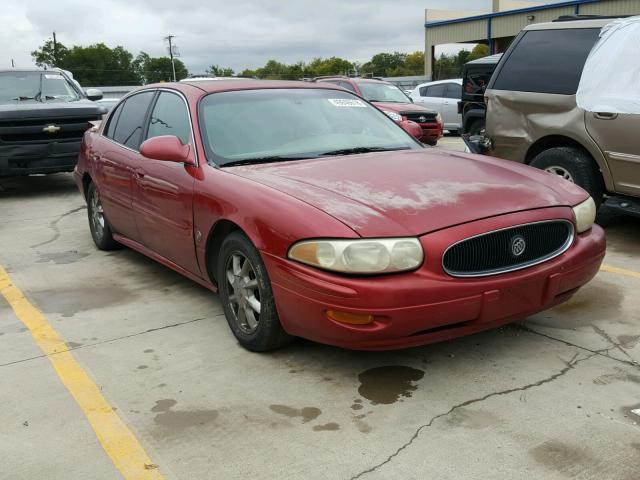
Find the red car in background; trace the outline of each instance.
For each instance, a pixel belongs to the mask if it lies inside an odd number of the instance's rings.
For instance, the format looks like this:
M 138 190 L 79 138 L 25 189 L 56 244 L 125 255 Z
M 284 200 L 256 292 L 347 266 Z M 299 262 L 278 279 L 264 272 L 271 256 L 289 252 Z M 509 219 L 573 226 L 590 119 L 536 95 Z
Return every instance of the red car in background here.
M 100 126 L 85 133 L 75 174 L 76 183 L 87 200 L 90 231 L 97 248 L 108 250 L 127 245 L 218 293 L 234 337 L 248 350 L 263 351 L 282 346 L 295 336 L 353 349 L 386 349 L 413 346 L 485 330 L 540 311 L 567 300 L 597 273 L 605 252 L 604 230 L 594 224 L 595 204 L 583 189 L 543 171 L 487 157 L 425 148 L 380 111 L 352 93 L 327 83 L 245 81 L 151 84 L 126 95 Z
M 334 84 L 353 92 L 370 102 L 383 111 L 398 123 L 404 120 L 415 122 L 422 128 L 422 134 L 416 138 L 425 143 L 434 147 L 443 135 L 443 124 L 441 116 L 438 112 L 416 104 L 401 90 L 391 83 L 373 78 L 363 78 L 340 76 L 329 76 L 315 78 L 313 82 Z

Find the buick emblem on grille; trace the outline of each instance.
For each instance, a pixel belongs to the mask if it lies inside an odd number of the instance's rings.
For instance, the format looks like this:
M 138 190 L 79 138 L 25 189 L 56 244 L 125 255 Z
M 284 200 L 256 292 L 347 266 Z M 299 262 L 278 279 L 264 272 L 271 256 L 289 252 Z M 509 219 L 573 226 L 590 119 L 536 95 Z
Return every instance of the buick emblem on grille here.
M 526 248 L 526 242 L 523 236 L 517 235 L 511 238 L 510 244 L 510 248 L 511 254 L 515 257 L 520 257 L 524 252 Z
M 51 124 L 52 125 L 48 125 L 41 130 L 44 132 L 51 133 L 55 133 L 59 131 L 61 128 L 55 125 Z
M 427 120 L 428 119 L 424 116 L 420 116 L 418 119 L 420 123 L 425 123 Z

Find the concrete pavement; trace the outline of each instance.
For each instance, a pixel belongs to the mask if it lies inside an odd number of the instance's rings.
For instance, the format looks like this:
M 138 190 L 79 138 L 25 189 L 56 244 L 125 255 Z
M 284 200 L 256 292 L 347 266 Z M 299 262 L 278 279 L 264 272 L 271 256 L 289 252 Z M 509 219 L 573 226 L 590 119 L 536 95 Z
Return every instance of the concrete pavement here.
M 416 479 L 433 478 L 444 479 L 637 479 L 640 450 L 640 417 L 630 411 L 640 407 L 640 299 L 640 276 L 640 220 L 605 214 L 601 218 L 610 238 L 606 263 L 629 274 L 603 272 L 566 304 L 530 318 L 524 323 L 440 344 L 394 352 L 370 353 L 346 351 L 301 340 L 273 354 L 252 354 L 238 346 L 228 328 L 217 297 L 200 286 L 128 249 L 108 253 L 95 250 L 89 234 L 84 203 L 68 174 L 0 180 L 0 263 L 17 286 L 65 341 L 72 354 L 153 461 L 149 468 L 170 479 Z M 86 417 L 24 325 L 0 295 L 0 425 L 0 479 L 113 479 L 122 477 L 100 443 Z

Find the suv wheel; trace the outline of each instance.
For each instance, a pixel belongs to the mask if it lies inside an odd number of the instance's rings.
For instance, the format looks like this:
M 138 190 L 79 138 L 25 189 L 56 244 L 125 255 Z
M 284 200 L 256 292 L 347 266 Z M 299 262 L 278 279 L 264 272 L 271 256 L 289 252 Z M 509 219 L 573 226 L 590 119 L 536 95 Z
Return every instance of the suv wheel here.
M 555 147 L 544 151 L 535 156 L 530 165 L 561 177 L 578 185 L 587 191 L 592 197 L 598 206 L 601 204 L 604 193 L 604 186 L 601 174 L 594 160 L 585 152 L 579 149 L 572 147 Z
M 232 232 L 224 240 L 221 246 L 217 265 L 218 269 L 216 276 L 225 316 L 232 331 L 236 338 L 243 347 L 251 351 L 260 352 L 276 349 L 290 342 L 292 338 L 283 329 L 279 320 L 267 272 L 259 253 L 247 237 L 239 232 Z

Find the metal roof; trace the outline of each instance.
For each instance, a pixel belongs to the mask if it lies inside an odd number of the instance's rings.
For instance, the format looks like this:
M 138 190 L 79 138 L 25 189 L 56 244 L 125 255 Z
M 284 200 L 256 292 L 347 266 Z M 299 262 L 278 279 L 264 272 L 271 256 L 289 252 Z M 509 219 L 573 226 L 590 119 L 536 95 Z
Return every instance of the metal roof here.
M 505 11 L 489 13 L 480 15 L 446 20 L 428 21 L 424 23 L 425 28 L 429 28 L 467 22 L 501 17 L 554 9 L 573 6 L 578 6 L 586 4 L 598 3 L 602 0 L 573 0 L 549 4 Z

